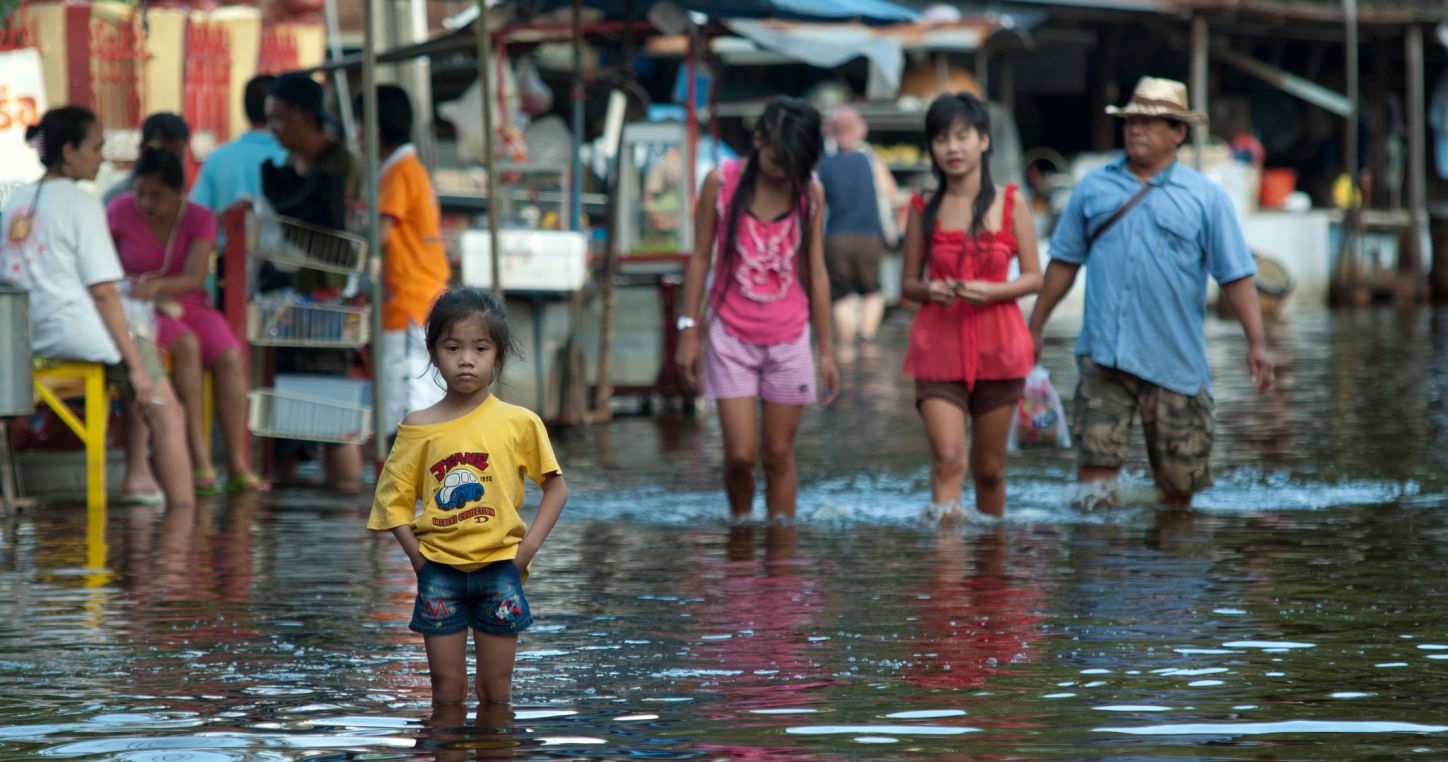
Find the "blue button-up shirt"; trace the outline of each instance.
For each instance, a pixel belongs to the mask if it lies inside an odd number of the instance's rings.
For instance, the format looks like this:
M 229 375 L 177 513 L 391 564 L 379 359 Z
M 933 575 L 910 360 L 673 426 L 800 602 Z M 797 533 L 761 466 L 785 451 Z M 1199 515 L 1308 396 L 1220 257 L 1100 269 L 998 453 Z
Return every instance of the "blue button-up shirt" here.
M 1068 205 L 1052 236 L 1049 253 L 1053 260 L 1087 266 L 1085 313 L 1077 345 L 1078 356 L 1090 356 L 1097 365 L 1115 368 L 1175 392 L 1191 396 L 1211 388 L 1204 333 L 1208 273 L 1222 285 L 1256 274 L 1255 264 L 1238 223 L 1234 207 L 1223 189 L 1191 168 L 1178 162 L 1148 181 L 1157 186 L 1088 248 L 1087 239 L 1142 188 L 1142 183 L 1128 170 L 1124 156 L 1088 174 L 1074 189 Z
M 271 132 L 264 130 L 253 130 L 230 142 L 216 148 L 206 159 L 192 187 L 189 199 L 218 213 L 242 196 L 258 199 L 262 196 L 261 165 L 268 161 L 280 166 L 286 162 L 288 152 L 278 144 Z

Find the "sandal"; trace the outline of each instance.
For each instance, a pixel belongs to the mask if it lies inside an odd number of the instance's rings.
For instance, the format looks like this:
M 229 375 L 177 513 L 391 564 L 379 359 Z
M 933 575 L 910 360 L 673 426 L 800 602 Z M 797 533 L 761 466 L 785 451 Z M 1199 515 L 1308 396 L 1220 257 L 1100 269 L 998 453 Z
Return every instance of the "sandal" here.
M 223 490 L 214 469 L 193 470 L 194 494 L 198 496 L 213 496 L 221 494 Z
M 152 492 L 133 492 L 123 493 L 118 500 L 118 505 L 127 506 L 159 506 L 164 505 L 166 501 L 164 494 L 159 490 Z
M 271 491 L 271 485 L 254 474 L 246 474 L 231 477 L 226 481 L 225 490 L 227 494 L 232 495 L 266 493 Z

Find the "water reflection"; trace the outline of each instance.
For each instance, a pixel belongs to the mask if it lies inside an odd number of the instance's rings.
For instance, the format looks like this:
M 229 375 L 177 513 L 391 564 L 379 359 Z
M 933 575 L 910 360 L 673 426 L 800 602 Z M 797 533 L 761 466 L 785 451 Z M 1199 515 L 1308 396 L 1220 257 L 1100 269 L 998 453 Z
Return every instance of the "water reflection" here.
M 1012 548 L 1004 526 L 979 530 L 967 540 L 957 531 L 940 531 L 932 538 L 930 554 L 922 560 L 928 577 L 925 593 L 917 596 L 914 611 L 922 633 L 910 643 L 913 653 L 906 679 L 919 687 L 945 691 L 983 688 L 1002 665 L 1027 663 L 1034 659 L 1033 643 L 1041 638 L 1039 610 L 1045 599 L 1039 566 L 1030 568 L 1035 555 Z
M 468 709 L 463 705 L 437 706 L 423 725 L 416 750 L 439 762 L 459 762 L 466 759 L 489 760 L 511 760 L 517 758 L 517 752 L 529 742 L 523 731 L 515 727 L 513 707 L 494 703 L 485 703 L 480 705 L 472 723 L 468 723 Z
M 798 555 L 798 526 L 770 524 L 760 530 L 751 525 L 729 527 L 723 561 L 703 560 L 696 568 L 696 583 L 690 586 L 704 592 L 693 629 L 699 640 L 689 651 L 696 661 L 716 668 L 703 670 L 711 676 L 699 687 L 717 695 L 735 729 L 756 731 L 782 726 L 780 716 L 812 711 L 826 702 L 820 691 L 833 683 L 815 657 L 822 650 L 809 641 L 823 608 L 815 562 Z M 704 743 L 700 748 L 715 758 L 748 760 L 804 756 L 805 748 L 783 743 L 763 744 L 753 739 L 736 743 Z M 755 535 L 763 533 L 762 560 Z

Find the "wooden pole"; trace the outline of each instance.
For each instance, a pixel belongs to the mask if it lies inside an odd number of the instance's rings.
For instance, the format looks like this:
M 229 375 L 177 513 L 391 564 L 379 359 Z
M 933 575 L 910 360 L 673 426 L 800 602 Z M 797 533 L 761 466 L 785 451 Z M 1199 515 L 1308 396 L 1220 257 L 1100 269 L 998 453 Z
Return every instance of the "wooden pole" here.
M 501 282 L 500 263 L 502 254 L 498 234 L 498 212 L 501 206 L 498 202 L 497 159 L 494 147 L 493 90 L 493 72 L 492 43 L 487 4 L 487 0 L 478 0 L 479 13 L 475 28 L 479 76 L 482 94 L 482 121 L 484 136 L 484 163 L 486 167 L 486 191 L 488 202 L 488 226 L 492 289 L 499 300 L 503 300 L 505 291 Z
M 581 196 L 582 174 L 581 149 L 584 127 L 584 103 L 586 96 L 582 59 L 582 49 L 584 42 L 582 21 L 583 0 L 572 0 L 573 70 L 571 114 L 572 150 L 570 173 L 569 216 L 570 231 L 581 232 Z
M 697 189 L 696 167 L 698 132 L 697 94 L 699 63 L 699 49 L 702 44 L 698 27 L 691 23 L 689 27 L 688 45 L 686 60 L 686 98 L 687 145 L 685 158 L 687 183 L 686 196 L 689 201 L 687 209 L 692 211 Z
M 1117 120 L 1105 114 L 1104 106 L 1113 104 L 1118 94 L 1116 90 L 1114 76 L 1121 50 L 1121 30 L 1113 25 L 1105 31 L 1105 38 L 1101 52 L 1094 60 L 1091 89 L 1093 101 L 1091 111 L 1091 148 L 1095 151 L 1108 151 L 1115 145 L 1121 130 Z
M 1190 72 L 1192 105 L 1194 110 L 1206 114 L 1208 107 L 1208 21 L 1203 15 L 1194 15 L 1191 22 L 1191 67 Z M 1202 170 L 1207 142 L 1208 126 L 1202 125 L 1192 129 L 1195 158 L 1194 165 L 1196 169 Z
M 385 369 L 381 353 L 383 328 L 382 317 L 384 294 L 381 275 L 383 252 L 380 237 L 379 183 L 378 122 L 376 68 L 376 18 L 380 13 L 380 0 L 367 0 L 364 16 L 364 44 L 362 54 L 362 89 L 363 113 L 365 188 L 368 213 L 367 230 L 369 275 L 371 279 L 370 305 L 372 373 L 373 377 L 372 403 L 373 411 L 373 452 L 378 474 L 388 454 L 388 422 L 383 414 L 385 407 Z M 339 93 L 344 112 L 349 111 L 346 93 Z
M 1397 296 L 1400 303 L 1419 303 L 1426 296 L 1425 265 L 1430 246 L 1426 186 L 1427 158 L 1425 128 L 1425 92 L 1423 30 L 1419 24 L 1413 24 L 1407 28 L 1405 37 L 1407 80 L 1406 118 L 1407 122 L 1407 203 L 1412 217 L 1407 250 L 1411 252 L 1411 258 L 1403 261 L 1406 266 L 1401 272 Z
M 1359 273 L 1362 218 L 1359 201 L 1358 163 L 1359 115 L 1360 109 L 1357 12 L 1355 0 L 1343 0 L 1345 23 L 1345 56 L 1346 94 L 1350 106 L 1344 131 L 1345 141 L 1343 153 L 1344 170 L 1349 180 L 1347 207 L 1342 226 L 1342 241 L 1330 291 L 1334 302 L 1358 304 L 1368 301 L 1371 295 L 1362 292 Z
M 347 68 L 339 65 L 332 77 L 340 94 L 340 116 L 346 141 L 355 141 L 356 136 L 354 115 L 349 103 L 350 89 Z M 326 37 L 330 55 L 334 61 L 340 61 L 344 58 L 341 43 L 340 24 L 336 0 L 326 0 L 324 7 L 325 21 L 327 33 Z M 366 0 L 366 13 L 372 13 L 370 0 Z
M 586 96 L 582 54 L 584 42 L 583 23 L 583 0 L 573 0 L 572 15 L 573 59 L 573 79 L 571 113 L 571 139 L 572 149 L 569 189 L 569 226 L 573 232 L 582 234 L 581 188 L 582 178 L 581 146 L 584 127 L 584 100 Z M 582 345 L 578 333 L 583 321 L 583 292 L 572 293 L 569 303 L 569 335 L 564 351 L 561 388 L 560 421 L 569 426 L 586 421 L 588 417 L 586 398 L 587 385 L 583 370 Z
M 620 237 L 616 217 L 619 201 L 617 197 L 618 167 L 622 159 L 622 130 L 619 130 L 619 143 L 613 147 L 613 167 L 605 181 L 609 191 L 607 209 L 609 231 L 606 240 L 604 268 L 600 280 L 600 295 L 601 303 L 600 332 L 596 373 L 596 385 L 591 421 L 605 421 L 611 419 L 610 402 L 613 390 L 611 379 L 611 350 L 616 319 L 617 281 L 620 265 L 620 253 L 617 248 Z M 624 13 L 625 31 L 622 55 L 624 81 L 631 81 L 633 74 L 633 26 L 635 19 L 635 0 L 626 0 Z M 672 363 L 672 357 L 664 357 L 664 363 Z

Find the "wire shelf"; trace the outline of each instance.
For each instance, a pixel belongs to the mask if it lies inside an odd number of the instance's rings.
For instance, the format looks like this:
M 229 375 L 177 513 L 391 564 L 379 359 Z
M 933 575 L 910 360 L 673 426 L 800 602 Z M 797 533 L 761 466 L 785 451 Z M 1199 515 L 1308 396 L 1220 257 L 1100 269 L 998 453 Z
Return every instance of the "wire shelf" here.
M 344 444 L 360 444 L 368 440 L 372 432 L 372 408 L 268 389 L 257 389 L 250 392 L 249 430 L 256 436 L 277 439 L 289 439 Z
M 322 304 L 301 304 L 288 301 L 260 301 L 248 304 L 248 339 L 252 345 L 318 348 L 358 348 L 368 343 L 370 335 L 370 308 Z
M 301 268 L 347 274 L 361 273 L 365 268 L 367 256 L 367 241 L 363 237 L 318 226 L 287 217 L 265 213 L 255 213 L 249 218 L 248 233 L 248 250 L 258 258 Z

